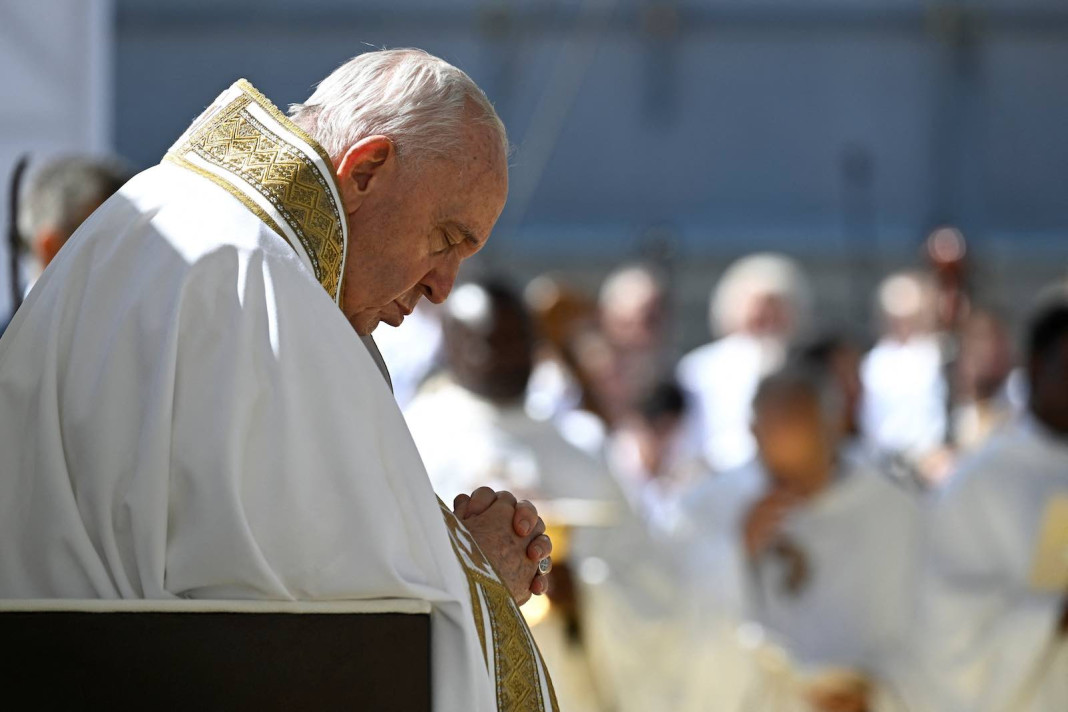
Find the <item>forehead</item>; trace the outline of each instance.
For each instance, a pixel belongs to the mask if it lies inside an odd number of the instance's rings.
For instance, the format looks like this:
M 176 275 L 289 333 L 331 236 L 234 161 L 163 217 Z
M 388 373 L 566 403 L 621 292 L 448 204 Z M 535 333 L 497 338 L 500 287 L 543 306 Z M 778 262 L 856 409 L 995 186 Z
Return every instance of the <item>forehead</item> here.
M 499 140 L 487 127 L 467 129 L 463 146 L 456 157 L 438 162 L 433 179 L 441 189 L 438 216 L 442 220 L 454 220 L 462 222 L 477 232 L 486 233 L 499 216 L 507 197 L 508 177 L 506 156 Z
M 819 410 L 819 400 L 816 394 L 801 388 L 782 388 L 759 397 L 755 400 L 753 406 L 754 414 L 761 419 L 773 418 L 777 420 L 782 419 L 807 418 Z

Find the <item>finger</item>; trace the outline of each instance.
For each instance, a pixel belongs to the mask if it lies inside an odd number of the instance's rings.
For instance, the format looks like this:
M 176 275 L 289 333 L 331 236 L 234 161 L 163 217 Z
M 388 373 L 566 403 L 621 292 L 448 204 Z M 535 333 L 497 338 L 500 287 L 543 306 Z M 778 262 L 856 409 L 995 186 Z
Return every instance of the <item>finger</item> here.
M 546 530 L 546 526 L 543 520 L 539 517 L 533 528 L 527 536 L 527 544 L 531 543 L 534 539 L 544 534 Z
M 531 535 L 539 520 L 537 510 L 531 502 L 524 500 L 515 504 L 515 513 L 513 517 L 513 526 L 517 535 L 524 537 Z
M 517 506 L 517 501 L 515 496 L 509 491 L 505 490 L 502 490 L 498 492 L 497 491 L 496 496 L 497 500 L 506 502 L 513 507 Z
M 473 492 L 470 498 L 467 509 L 467 517 L 476 516 L 486 511 L 493 503 L 497 501 L 497 493 L 492 489 L 488 487 L 480 487 Z
M 465 519 L 468 513 L 468 508 L 471 498 L 465 494 L 460 494 L 455 497 L 453 505 L 453 511 L 456 516 L 461 519 Z
M 535 595 L 543 595 L 548 592 L 549 586 L 548 577 L 539 573 L 533 580 L 530 586 L 530 592 Z
M 526 551 L 528 559 L 537 562 L 549 556 L 552 550 L 552 543 L 549 537 L 543 534 L 535 538 L 528 546 Z

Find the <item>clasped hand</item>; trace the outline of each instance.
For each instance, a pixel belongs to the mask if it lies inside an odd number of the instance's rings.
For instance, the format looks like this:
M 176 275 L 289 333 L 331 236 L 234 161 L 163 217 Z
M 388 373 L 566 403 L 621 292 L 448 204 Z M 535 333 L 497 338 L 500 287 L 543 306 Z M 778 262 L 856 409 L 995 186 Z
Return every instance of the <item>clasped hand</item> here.
M 545 525 L 533 504 L 526 500 L 518 501 L 510 492 L 481 487 L 469 495 L 458 495 L 454 501 L 453 511 L 469 531 L 486 557 L 493 565 L 516 602 L 521 605 L 533 595 L 546 594 L 548 587 L 545 572 L 539 571 L 539 563 L 551 554 L 552 544 L 545 532 Z

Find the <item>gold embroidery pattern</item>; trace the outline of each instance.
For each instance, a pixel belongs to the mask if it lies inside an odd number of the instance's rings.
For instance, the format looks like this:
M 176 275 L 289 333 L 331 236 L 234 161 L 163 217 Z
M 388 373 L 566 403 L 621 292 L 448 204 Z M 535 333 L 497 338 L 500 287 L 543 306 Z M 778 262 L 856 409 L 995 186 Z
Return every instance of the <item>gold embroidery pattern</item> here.
M 490 637 L 496 675 L 497 703 L 499 712 L 543 712 L 547 709 L 557 712 L 558 707 L 553 688 L 546 671 L 545 675 L 550 698 L 544 700 L 540 686 L 541 673 L 540 656 L 518 607 L 490 564 L 469 534 L 445 505 L 441 506 L 454 550 L 468 579 L 476 625 L 485 652 L 487 633 Z M 482 609 L 479 594 L 480 589 L 485 599 L 491 629 L 484 632 Z
M 197 168 L 183 157 L 191 153 L 219 168 L 238 177 L 251 186 L 277 210 L 298 239 L 311 261 L 316 278 L 336 302 L 342 278 L 344 251 L 341 211 L 333 198 L 327 179 L 309 157 L 258 121 L 247 109 L 257 98 L 247 93 L 242 93 L 194 131 L 178 150 L 168 155 L 171 160 L 188 168 Z M 274 230 L 286 238 L 275 222 L 236 186 L 223 185 L 234 193 Z

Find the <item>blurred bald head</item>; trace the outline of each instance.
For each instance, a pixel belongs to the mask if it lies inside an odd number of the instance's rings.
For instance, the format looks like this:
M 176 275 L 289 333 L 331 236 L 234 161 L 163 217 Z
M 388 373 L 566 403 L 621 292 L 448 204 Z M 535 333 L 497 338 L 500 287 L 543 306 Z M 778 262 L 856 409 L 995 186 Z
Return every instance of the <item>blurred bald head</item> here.
M 524 396 L 533 366 L 535 335 L 527 310 L 518 294 L 502 282 L 488 280 L 463 284 L 454 291 L 445 308 L 443 322 L 445 350 L 449 369 L 458 384 L 484 398 L 501 404 L 520 401 Z

